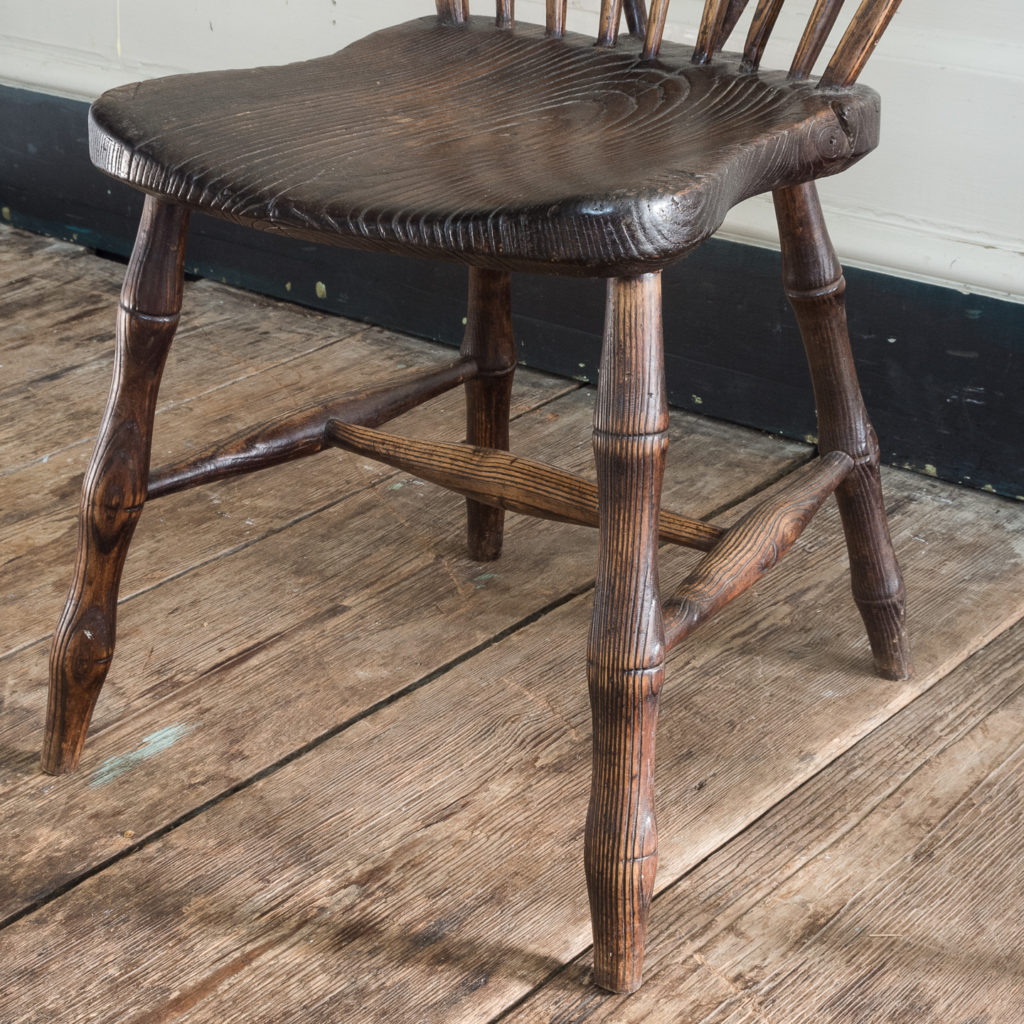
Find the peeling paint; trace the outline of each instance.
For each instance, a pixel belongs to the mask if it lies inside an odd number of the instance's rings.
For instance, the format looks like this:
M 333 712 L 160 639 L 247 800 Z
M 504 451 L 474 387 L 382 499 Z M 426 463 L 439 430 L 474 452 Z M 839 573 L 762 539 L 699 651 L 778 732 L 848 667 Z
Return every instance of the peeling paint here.
M 286 292 L 291 292 L 292 288 L 292 284 L 290 281 L 286 281 L 285 284 L 285 288 Z
M 315 293 L 318 298 L 325 299 L 327 294 L 326 285 L 320 281 L 315 282 Z
M 0 210 L 0 216 L 5 220 L 9 222 L 11 221 L 12 217 L 10 208 L 4 205 Z
M 922 470 L 924 474 L 929 475 L 927 476 L 937 477 L 937 469 L 935 465 L 929 464 L 925 464 Z
M 137 749 L 131 752 L 109 758 L 94 772 L 89 784 L 94 787 L 106 785 L 128 771 L 152 757 L 168 749 L 180 739 L 192 731 L 196 726 L 180 724 L 166 727 L 145 737 Z
M 701 396 L 695 394 L 691 394 L 691 399 L 694 404 L 699 405 L 703 404 L 703 400 Z

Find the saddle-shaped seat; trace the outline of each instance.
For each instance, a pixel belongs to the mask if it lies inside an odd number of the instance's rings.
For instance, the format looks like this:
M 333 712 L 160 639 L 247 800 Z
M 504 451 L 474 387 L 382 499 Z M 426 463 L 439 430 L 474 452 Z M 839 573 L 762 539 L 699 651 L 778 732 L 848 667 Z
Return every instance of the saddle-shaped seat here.
M 459 259 L 490 268 L 601 274 L 656 270 L 692 249 L 717 229 L 731 207 L 749 196 L 840 171 L 877 145 L 878 97 L 865 87 L 850 88 L 839 98 L 782 74 L 745 74 L 739 56 L 695 66 L 691 48 L 663 43 L 657 62 L 641 62 L 642 41 L 631 38 L 610 49 L 578 34 L 552 38 L 536 25 L 500 31 L 491 19 L 474 18 L 456 27 L 428 17 L 379 32 L 329 57 L 284 66 L 170 77 L 112 90 L 95 103 L 91 115 L 92 156 L 98 166 L 129 184 L 217 216 L 319 242 Z

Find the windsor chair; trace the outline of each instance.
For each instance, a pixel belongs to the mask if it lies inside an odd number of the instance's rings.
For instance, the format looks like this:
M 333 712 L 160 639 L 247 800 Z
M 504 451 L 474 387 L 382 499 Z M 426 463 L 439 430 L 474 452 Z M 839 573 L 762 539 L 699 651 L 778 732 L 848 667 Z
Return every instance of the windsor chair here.
M 848 544 L 853 592 L 868 632 L 877 673 L 897 680 L 911 671 L 904 625 L 904 590 L 882 506 L 878 446 L 860 395 L 846 334 L 843 275 L 826 232 L 814 181 L 848 167 L 878 143 L 878 97 L 855 82 L 899 0 L 862 0 L 819 79 L 811 76 L 843 1 L 817 0 L 788 72 L 761 71 L 760 62 L 784 0 L 757 0 L 740 52 L 723 53 L 747 0 L 706 0 L 694 48 L 662 41 L 669 0 L 602 0 L 597 40 L 565 32 L 566 0 L 548 0 L 545 27 L 514 24 L 512 0 L 497 0 L 496 18 L 469 17 L 466 0 L 437 0 L 437 14 L 374 34 L 332 56 L 282 67 L 178 76 L 115 89 L 93 104 L 90 125 L 92 159 L 101 169 L 145 192 L 144 211 L 121 297 L 113 387 L 83 489 L 78 563 L 54 640 L 43 768 L 52 774 L 74 770 L 114 649 L 117 594 L 122 565 L 143 504 L 174 491 L 336 447 L 381 460 L 467 496 L 469 552 L 481 561 L 499 557 L 504 510 L 599 527 L 598 574 L 586 664 L 593 715 L 593 778 L 585 845 L 598 985 L 621 992 L 638 987 L 658 854 L 652 790 L 655 725 L 666 653 L 780 559 L 825 499 L 835 492 Z M 178 321 L 187 220 L 193 208 L 260 229 L 319 242 L 464 262 L 468 267 L 468 322 L 459 360 L 400 382 L 322 402 L 151 471 L 149 465 L 154 408 L 162 367 Z M 752 194 L 773 194 L 782 248 L 784 285 L 803 334 L 819 416 L 820 456 L 730 529 L 659 510 L 667 426 L 660 313 L 660 272 L 716 231 L 729 207 Z M 509 396 L 516 358 L 510 313 L 510 270 L 607 278 L 606 317 L 594 428 L 597 484 L 507 453 Z M 460 384 L 467 398 L 467 444 L 428 443 L 378 431 L 386 420 Z M 678 593 L 661 603 L 656 549 L 660 539 L 706 553 Z

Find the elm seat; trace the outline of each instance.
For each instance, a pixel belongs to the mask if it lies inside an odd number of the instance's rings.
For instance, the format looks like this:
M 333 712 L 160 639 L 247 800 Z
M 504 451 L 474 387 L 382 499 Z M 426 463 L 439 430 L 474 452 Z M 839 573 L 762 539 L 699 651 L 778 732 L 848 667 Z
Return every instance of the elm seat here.
M 656 269 L 685 254 L 718 228 L 731 206 L 751 195 L 838 172 L 876 146 L 879 98 L 869 88 L 853 87 L 837 96 L 779 74 L 744 74 L 738 55 L 701 66 L 691 63 L 692 48 L 663 44 L 657 63 L 641 64 L 639 40 L 604 49 L 580 34 L 548 39 L 542 27 L 518 25 L 513 33 L 495 28 L 493 19 L 473 18 L 457 28 L 426 17 L 376 33 L 329 57 L 282 66 L 171 77 L 114 89 L 93 105 L 90 128 L 92 159 L 104 171 L 146 191 L 222 217 L 315 241 L 457 259 L 491 267 L 596 274 Z
M 787 73 L 760 71 L 761 58 L 785 0 L 756 0 L 740 55 L 722 54 L 748 0 L 706 0 L 693 48 L 662 43 L 669 0 L 602 0 L 597 41 L 565 33 L 566 0 L 546 0 L 546 28 L 515 24 L 511 0 L 497 0 L 495 21 L 469 17 L 467 0 L 435 0 L 438 16 L 379 32 L 330 57 L 282 67 L 181 76 L 116 89 L 92 108 L 91 151 L 99 167 L 147 193 L 118 312 L 114 382 L 82 492 L 78 563 L 53 643 L 43 768 L 54 773 L 74 770 L 114 651 L 119 580 L 142 506 L 176 491 L 336 448 L 385 462 L 466 496 L 468 553 L 481 562 L 500 556 L 505 510 L 598 528 L 597 569 L 585 671 L 593 713 L 592 781 L 583 855 L 594 931 L 594 980 L 615 992 L 639 986 L 658 847 L 653 798 L 654 739 L 666 654 L 780 560 L 824 501 L 836 495 L 847 541 L 853 594 L 868 633 L 876 673 L 895 680 L 911 673 L 902 578 L 888 531 L 879 475 L 879 448 L 860 394 L 846 329 L 843 276 L 825 228 L 814 179 L 843 170 L 877 144 L 878 96 L 855 82 L 900 0 L 862 0 L 819 80 L 811 78 L 844 0 L 816 0 Z M 185 242 L 191 209 L 297 238 L 468 263 L 466 331 L 458 360 L 369 390 L 317 398 L 298 412 L 253 427 L 164 466 L 150 468 L 152 430 L 161 373 L 181 312 Z M 815 394 L 820 454 L 730 526 L 703 522 L 659 508 L 668 426 L 661 317 L 661 270 L 714 232 L 733 203 L 771 190 L 780 231 L 783 284 L 800 326 Z M 511 311 L 511 270 L 607 277 L 605 323 L 594 419 L 596 482 L 510 453 L 508 425 L 516 352 Z M 382 423 L 457 385 L 466 388 L 466 443 L 429 442 L 382 432 Z M 702 553 L 682 586 L 663 600 L 657 579 L 660 542 L 681 544 Z M 381 680 L 399 651 L 381 652 Z M 623 14 L 631 37 L 618 39 Z

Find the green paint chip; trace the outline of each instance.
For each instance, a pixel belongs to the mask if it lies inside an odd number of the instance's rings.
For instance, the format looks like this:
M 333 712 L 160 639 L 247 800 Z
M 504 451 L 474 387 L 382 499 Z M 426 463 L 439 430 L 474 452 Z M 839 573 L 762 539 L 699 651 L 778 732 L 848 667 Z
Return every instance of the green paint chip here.
M 320 281 L 315 282 L 315 292 L 317 297 L 321 299 L 325 299 L 327 294 L 326 285 Z
M 128 753 L 109 758 L 94 772 L 89 785 L 95 787 L 105 785 L 152 757 L 164 751 L 193 730 L 195 726 L 185 725 L 173 725 L 157 731 L 145 737 L 137 749 Z

